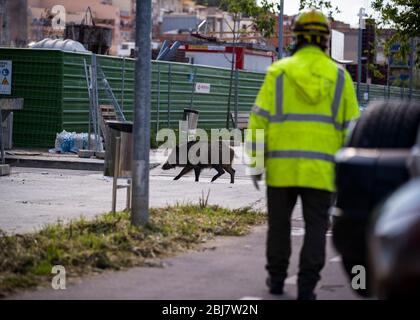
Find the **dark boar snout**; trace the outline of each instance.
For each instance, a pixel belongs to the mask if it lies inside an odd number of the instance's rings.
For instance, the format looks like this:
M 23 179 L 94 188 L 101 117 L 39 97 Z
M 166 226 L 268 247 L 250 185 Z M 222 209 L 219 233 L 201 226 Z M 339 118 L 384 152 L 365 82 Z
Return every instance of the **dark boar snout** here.
M 165 170 L 173 169 L 173 168 L 177 167 L 179 161 L 178 160 L 179 147 L 177 145 L 172 151 L 167 160 L 162 166 L 162 169 Z
M 168 170 L 176 167 L 177 166 L 173 164 L 169 164 L 169 162 L 165 162 L 162 166 L 163 171 L 164 170 Z

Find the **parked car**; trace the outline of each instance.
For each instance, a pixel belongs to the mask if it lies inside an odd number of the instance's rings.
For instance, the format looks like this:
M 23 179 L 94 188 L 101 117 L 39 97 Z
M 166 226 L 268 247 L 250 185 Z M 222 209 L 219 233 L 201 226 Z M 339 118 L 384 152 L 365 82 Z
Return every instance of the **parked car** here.
M 395 101 L 376 102 L 368 106 L 354 128 L 345 147 L 336 155 L 337 167 L 337 199 L 333 217 L 333 241 L 336 248 L 341 255 L 344 268 L 350 279 L 356 276 L 352 272 L 354 266 L 364 266 L 367 276 L 366 287 L 353 289 L 359 294 L 366 297 L 374 295 L 383 298 L 411 295 L 420 290 L 420 181 L 415 177 L 420 177 L 420 106 L 419 102 Z M 412 251 L 408 256 L 418 258 L 407 259 L 407 250 Z M 402 272 L 407 275 L 407 279 L 397 275 Z M 413 246 L 414 238 L 417 242 L 417 246 Z M 411 281 L 411 287 L 406 283 Z M 417 289 L 412 289 L 413 284 Z

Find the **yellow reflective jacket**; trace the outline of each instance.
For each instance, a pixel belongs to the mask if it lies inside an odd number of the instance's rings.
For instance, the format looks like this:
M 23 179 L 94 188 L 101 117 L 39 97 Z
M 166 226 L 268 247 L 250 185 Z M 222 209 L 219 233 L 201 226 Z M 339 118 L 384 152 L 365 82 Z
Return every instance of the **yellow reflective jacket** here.
M 335 173 L 334 156 L 344 143 L 350 123 L 359 117 L 359 110 L 352 79 L 346 70 L 336 65 L 322 50 L 315 46 L 307 46 L 297 51 L 293 56 L 281 60 L 275 63 L 269 68 L 264 82 L 257 97 L 250 115 L 245 145 L 247 154 L 253 159 L 251 163 L 255 170 L 261 170 L 265 165 L 267 186 L 275 187 L 305 187 L 331 191 L 335 190 L 334 181 Z M 254 129 L 263 129 L 263 134 Z

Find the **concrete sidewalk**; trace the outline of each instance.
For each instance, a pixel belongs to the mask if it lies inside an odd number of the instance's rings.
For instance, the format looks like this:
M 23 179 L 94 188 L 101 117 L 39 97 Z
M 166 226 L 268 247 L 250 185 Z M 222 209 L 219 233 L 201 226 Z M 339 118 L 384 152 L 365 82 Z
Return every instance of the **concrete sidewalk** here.
M 12 166 L 17 167 L 39 168 L 52 169 L 62 169 L 79 170 L 98 171 L 102 172 L 104 169 L 104 160 L 93 157 L 89 158 L 80 158 L 77 154 L 71 153 L 60 154 L 58 153 L 51 153 L 45 150 L 29 149 L 16 149 L 12 150 L 7 150 L 5 154 L 5 161 Z M 159 163 L 156 162 L 156 155 L 158 156 L 163 152 L 159 152 L 152 150 L 151 153 L 151 168 L 156 167 Z
M 111 210 L 112 178 L 104 177 L 101 173 L 86 171 L 13 167 L 11 175 L 0 177 L 0 228 L 8 232 L 28 232 L 38 228 L 45 224 L 55 222 L 59 220 L 67 220 L 84 216 L 88 218 Z M 168 204 L 184 203 L 189 202 L 198 203 L 200 197 L 205 196 L 210 192 L 209 203 L 222 205 L 231 208 L 237 208 L 257 203 L 260 207 L 264 206 L 264 191 L 255 191 L 249 179 L 244 176 L 244 166 L 237 165 L 237 178 L 235 184 L 230 184 L 227 173 L 213 183 L 209 182 L 216 171 L 204 170 L 200 177 L 200 182 L 195 183 L 191 172 L 177 181 L 171 180 L 180 169 L 166 171 L 156 168 L 151 170 L 150 185 L 150 206 L 164 206 Z M 122 211 L 125 207 L 126 189 L 118 190 L 117 209 Z M 124 179 L 120 182 L 124 184 Z
M 16 299 L 249 299 L 295 299 L 296 277 L 300 246 L 304 232 L 299 203 L 292 217 L 293 251 L 285 295 L 281 297 L 270 296 L 265 286 L 265 226 L 255 228 L 250 235 L 243 237 L 231 237 L 219 238 L 206 244 L 201 250 L 182 254 L 176 257 L 163 260 L 164 268 L 136 268 L 119 272 L 107 272 L 103 274 L 70 281 L 66 291 L 54 291 L 47 282 L 44 289 L 22 293 L 9 298 Z M 82 215 L 89 218 L 110 210 L 112 181 L 100 173 L 85 171 L 29 168 L 18 168 L 14 167 L 10 176 L 0 178 L 0 228 L 9 232 L 29 232 L 53 221 L 76 218 Z M 261 209 L 265 208 L 265 187 L 261 186 L 261 191 L 256 191 L 248 177 L 245 176 L 245 166 L 241 163 L 234 165 L 237 173 L 235 184 L 229 184 L 229 175 L 225 174 L 213 183 L 209 182 L 215 171 L 204 170 L 198 183 L 194 182 L 192 173 L 176 181 L 172 180 L 179 170 L 163 171 L 158 167 L 150 171 L 150 206 L 158 206 L 186 202 L 198 202 L 200 197 L 210 191 L 209 203 L 234 208 L 250 205 Z M 327 252 L 328 259 L 318 291 L 319 299 L 353 299 L 357 298 L 351 291 L 336 254 L 331 245 L 331 238 L 329 233 Z M 123 209 L 125 205 L 125 190 L 119 190 L 118 209 Z

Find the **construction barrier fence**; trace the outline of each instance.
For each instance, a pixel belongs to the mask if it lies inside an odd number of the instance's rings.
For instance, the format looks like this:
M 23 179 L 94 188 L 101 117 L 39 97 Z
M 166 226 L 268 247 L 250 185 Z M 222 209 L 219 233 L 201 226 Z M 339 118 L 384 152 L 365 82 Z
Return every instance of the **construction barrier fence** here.
M 24 110 L 14 113 L 14 128 L 13 137 L 14 145 L 20 147 L 45 148 L 53 147 L 56 135 L 63 130 L 79 132 L 88 132 L 89 104 L 85 65 L 91 65 L 91 54 L 74 53 L 51 49 L 0 48 L 0 60 L 11 60 L 13 68 L 12 81 L 12 94 L 0 98 L 24 98 Z M 264 78 L 264 74 L 239 70 L 232 72 L 228 69 L 170 62 L 152 61 L 151 126 L 153 134 L 162 128 L 177 128 L 182 117 L 184 108 L 192 108 L 200 111 L 198 127 L 206 129 L 219 128 L 234 127 L 235 114 L 249 112 Z M 134 59 L 98 55 L 98 62 L 104 72 L 116 98 L 128 120 L 133 120 L 134 92 Z M 407 98 L 410 90 L 393 87 L 389 88 L 382 86 L 361 84 L 361 90 L 366 104 L 373 100 L 388 98 L 393 99 Z M 100 104 L 113 104 L 103 88 L 98 91 Z M 413 91 L 412 98 L 420 101 L 420 91 Z M 230 91 L 230 112 L 227 111 Z

